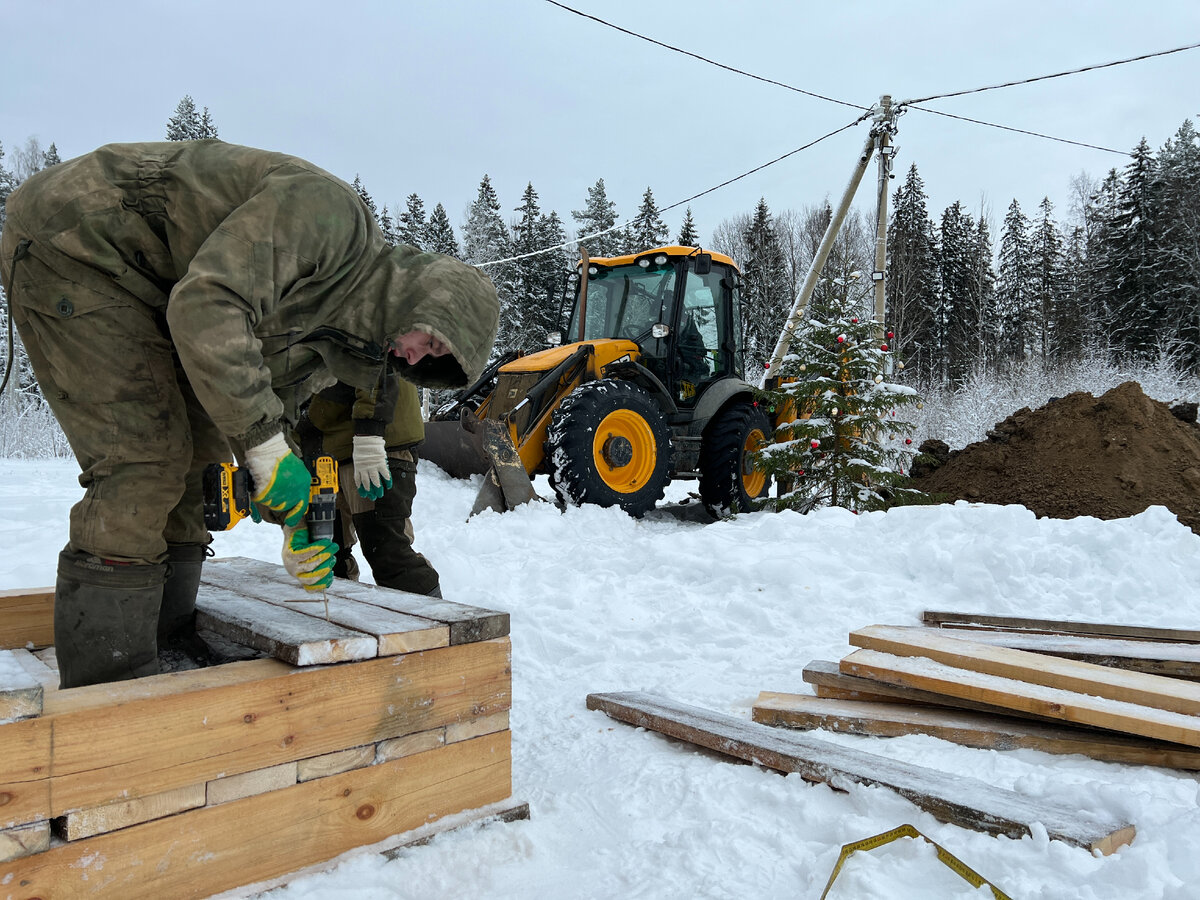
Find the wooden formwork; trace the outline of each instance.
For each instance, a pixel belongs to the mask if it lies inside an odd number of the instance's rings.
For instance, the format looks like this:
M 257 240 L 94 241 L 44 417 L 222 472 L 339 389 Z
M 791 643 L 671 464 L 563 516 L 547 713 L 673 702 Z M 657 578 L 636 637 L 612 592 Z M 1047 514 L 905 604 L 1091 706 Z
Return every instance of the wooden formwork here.
M 507 614 L 341 580 L 328 592 L 328 620 L 324 603 L 288 603 L 308 598 L 278 566 L 237 558 L 208 562 L 198 604 L 201 626 L 273 655 L 124 682 L 59 690 L 55 671 L 32 653 L 52 642 L 53 590 L 0 592 L 0 715 L 0 900 L 94 896 L 130 898 L 203 897 L 271 879 L 391 838 L 453 814 L 494 806 L 511 797 L 511 677 Z

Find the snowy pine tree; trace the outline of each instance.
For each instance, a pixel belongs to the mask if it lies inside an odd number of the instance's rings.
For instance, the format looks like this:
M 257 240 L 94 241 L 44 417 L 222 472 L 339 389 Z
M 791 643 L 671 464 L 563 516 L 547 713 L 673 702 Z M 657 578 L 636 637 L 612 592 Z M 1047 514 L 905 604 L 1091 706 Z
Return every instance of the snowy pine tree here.
M 476 200 L 469 206 L 462 230 L 462 257 L 464 262 L 481 267 L 491 278 L 497 290 L 500 303 L 500 329 L 493 352 L 498 355 L 519 348 L 507 342 L 518 337 L 520 332 L 516 318 L 519 314 L 514 302 L 516 274 L 511 262 L 500 262 L 513 256 L 509 231 L 500 214 L 501 205 L 489 178 L 485 173 L 481 181 Z
M 438 203 L 431 214 L 427 227 L 428 251 L 435 252 L 459 258 L 461 252 L 447 214 L 442 204 Z
M 219 137 L 217 127 L 207 107 L 204 108 L 202 113 L 198 112 L 191 96 L 185 94 L 167 124 L 166 139 L 171 141 L 199 140 Z
M 428 242 L 426 215 L 423 201 L 415 192 L 406 197 L 406 208 L 399 215 L 399 227 L 398 232 L 399 242 L 424 250 Z
M 565 242 L 562 225 L 556 214 L 544 215 L 541 211 L 536 190 L 529 182 L 522 196 L 521 205 L 516 208 L 518 215 L 511 228 L 513 256 L 521 257 L 513 262 L 513 302 L 507 316 L 502 312 L 501 330 L 504 334 L 504 348 L 531 351 L 544 349 L 546 333 L 557 325 L 558 308 L 560 304 L 562 279 L 567 269 L 562 250 L 549 250 Z
M 571 216 L 579 225 L 576 240 L 581 242 L 591 257 L 609 257 L 621 255 L 626 252 L 626 237 L 624 229 L 613 230 L 617 222 L 616 205 L 607 198 L 604 181 L 601 177 L 589 190 L 584 210 L 572 211 Z
M 676 243 L 682 246 L 696 247 L 700 246 L 699 234 L 694 221 L 691 207 L 686 207 L 685 216 L 679 233 L 676 239 Z
M 1000 354 L 1009 361 L 1021 362 L 1034 352 L 1037 344 L 1037 314 L 1034 303 L 1032 260 L 1028 221 L 1017 200 L 1012 199 L 1002 226 L 996 291 L 997 307 L 1001 329 Z
M 916 427 L 902 416 L 903 409 L 921 401 L 916 392 L 905 385 L 884 381 L 891 350 L 886 338 L 881 343 L 871 316 L 871 290 L 858 276 L 848 280 L 836 279 L 826 285 L 826 304 L 810 307 L 780 368 L 778 385 L 760 396 L 760 402 L 775 410 L 791 409 L 797 417 L 777 427 L 775 441 L 757 455 L 755 465 L 780 483 L 780 495 L 765 502 L 768 508 L 807 511 L 830 505 L 858 512 L 921 501 L 923 495 L 902 485 L 913 455 L 911 435 Z
M 381 209 L 379 220 L 380 227 L 384 237 L 385 242 L 390 246 L 395 246 L 400 242 L 395 223 L 390 213 L 388 206 L 385 204 Z
M 1111 333 L 1119 349 L 1141 360 L 1149 360 L 1158 354 L 1165 332 L 1161 306 L 1157 293 L 1155 254 L 1157 239 L 1157 207 L 1155 193 L 1157 164 L 1144 137 L 1133 151 L 1133 159 L 1126 167 L 1120 183 L 1115 214 L 1106 236 L 1105 263 L 1107 267 L 1108 303 Z
M 760 366 L 767 362 L 786 321 L 794 299 L 794 291 L 772 217 L 764 199 L 760 199 L 752 219 L 743 237 L 745 257 L 741 264 L 743 331 L 747 362 Z
M 352 184 L 353 188 L 369 211 L 372 218 L 377 224 L 379 221 L 379 214 L 375 203 L 370 194 L 362 183 L 357 173 Z
M 904 183 L 894 194 L 892 215 L 887 233 L 886 326 L 898 336 L 897 353 L 908 362 L 910 370 L 919 377 L 929 377 L 934 370 L 933 354 L 940 341 L 937 315 L 937 240 L 935 228 L 927 210 L 924 183 L 914 163 L 909 170 Z
M 52 142 L 47 150 L 43 154 L 42 166 L 45 168 L 58 164 L 62 161 L 57 150 L 56 144 Z
M 1037 324 L 1036 334 L 1037 340 L 1036 351 L 1044 364 L 1055 361 L 1060 344 L 1057 336 L 1061 330 L 1070 331 L 1070 323 L 1064 323 L 1060 329 L 1060 321 L 1076 313 L 1065 304 L 1065 262 L 1062 237 L 1053 215 L 1053 205 L 1047 196 L 1039 206 L 1040 220 L 1030 228 L 1030 285 Z
M 629 251 L 636 253 L 664 245 L 669 238 L 669 230 L 662 219 L 654 199 L 651 188 L 647 187 L 640 206 L 629 226 Z

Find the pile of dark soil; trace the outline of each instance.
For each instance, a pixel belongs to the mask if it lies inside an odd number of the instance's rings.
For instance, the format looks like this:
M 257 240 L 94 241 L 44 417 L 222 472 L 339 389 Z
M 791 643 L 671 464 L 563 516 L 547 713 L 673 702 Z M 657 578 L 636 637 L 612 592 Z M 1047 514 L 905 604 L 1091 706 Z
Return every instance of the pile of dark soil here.
M 912 467 L 912 486 L 945 502 L 964 500 L 996 504 L 1022 504 L 1040 517 L 1067 518 L 1082 516 L 1110 519 L 1132 516 L 1152 505 L 1166 506 L 1181 522 L 1200 535 L 1200 426 L 1196 425 L 1197 404 L 1182 404 L 1171 407 L 1147 397 L 1136 382 L 1126 382 L 1097 398 L 1086 392 L 1072 393 L 1035 410 L 1023 408 L 993 427 L 985 440 L 953 452 L 941 441 L 926 441 Z

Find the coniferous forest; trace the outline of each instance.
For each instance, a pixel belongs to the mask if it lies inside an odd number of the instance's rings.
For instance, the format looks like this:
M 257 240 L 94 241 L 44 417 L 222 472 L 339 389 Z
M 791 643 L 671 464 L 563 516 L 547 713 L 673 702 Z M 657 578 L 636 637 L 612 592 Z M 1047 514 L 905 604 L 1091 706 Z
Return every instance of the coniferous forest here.
M 957 201 L 940 212 L 928 209 L 925 177 L 915 162 L 895 177 L 887 227 L 886 322 L 896 359 L 905 361 L 904 379 L 930 398 L 928 420 L 917 432 L 965 443 L 1020 405 L 1037 405 L 1069 390 L 1101 390 L 1132 377 L 1162 400 L 1188 399 L 1200 382 L 1200 139 L 1190 119 L 1155 150 L 1145 137 L 1130 152 L 1128 164 L 1098 175 L 1080 173 L 1066 187 L 1067 202 L 1056 207 L 1049 198 L 1012 198 L 998 223 Z M 461 222 L 453 223 L 442 204 L 414 192 L 398 203 L 378 203 L 356 174 L 352 183 L 390 241 L 450 255 L 484 268 L 496 285 L 503 306 L 495 354 L 542 349 L 546 332 L 559 326 L 567 281 L 582 245 L 592 257 L 634 252 L 669 243 L 698 245 L 730 255 L 742 270 L 743 329 L 750 381 L 760 375 L 833 212 L 826 203 L 800 208 L 772 208 L 765 197 L 748 204 L 746 213 L 715 223 L 698 222 L 688 206 L 675 232 L 666 224 L 649 185 L 633 210 L 622 210 L 607 194 L 603 177 L 581 189 L 580 206 L 563 216 L 542 207 L 532 180 L 519 198 L 501 200 L 486 173 Z M 16 334 L 11 352 L 7 346 L 8 308 L 0 306 L 0 363 L 13 369 L 0 403 L 0 456 L 43 456 L 69 453 L 44 403 Z M 875 211 L 850 210 L 812 301 L 874 268 Z M 0 230 L 7 196 L 27 177 L 60 161 L 58 148 L 31 137 L 17 147 L 0 146 Z M 166 123 L 166 140 L 214 139 L 219 133 L 212 115 L 186 95 Z M 871 315 L 869 291 L 862 291 L 864 313 Z

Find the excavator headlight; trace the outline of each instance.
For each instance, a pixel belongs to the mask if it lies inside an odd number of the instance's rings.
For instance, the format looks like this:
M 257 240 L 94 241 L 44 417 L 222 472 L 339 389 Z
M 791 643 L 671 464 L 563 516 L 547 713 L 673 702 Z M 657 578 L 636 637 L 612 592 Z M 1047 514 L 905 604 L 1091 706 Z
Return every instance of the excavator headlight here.
M 588 271 L 589 276 L 593 276 L 597 275 L 599 271 L 597 267 L 593 266 L 589 266 Z
M 667 337 L 670 332 L 670 329 L 668 325 L 661 323 L 655 323 L 651 329 L 651 335 L 656 339 L 661 339 Z
M 562 335 L 560 331 L 552 331 L 547 333 L 546 340 L 550 346 L 559 346 L 562 342 Z
M 645 257 L 638 259 L 637 263 L 640 267 L 644 269 L 648 268 L 650 264 L 650 260 Z
M 654 264 L 659 266 L 667 264 L 668 259 L 667 255 L 662 254 L 658 254 L 654 259 Z

